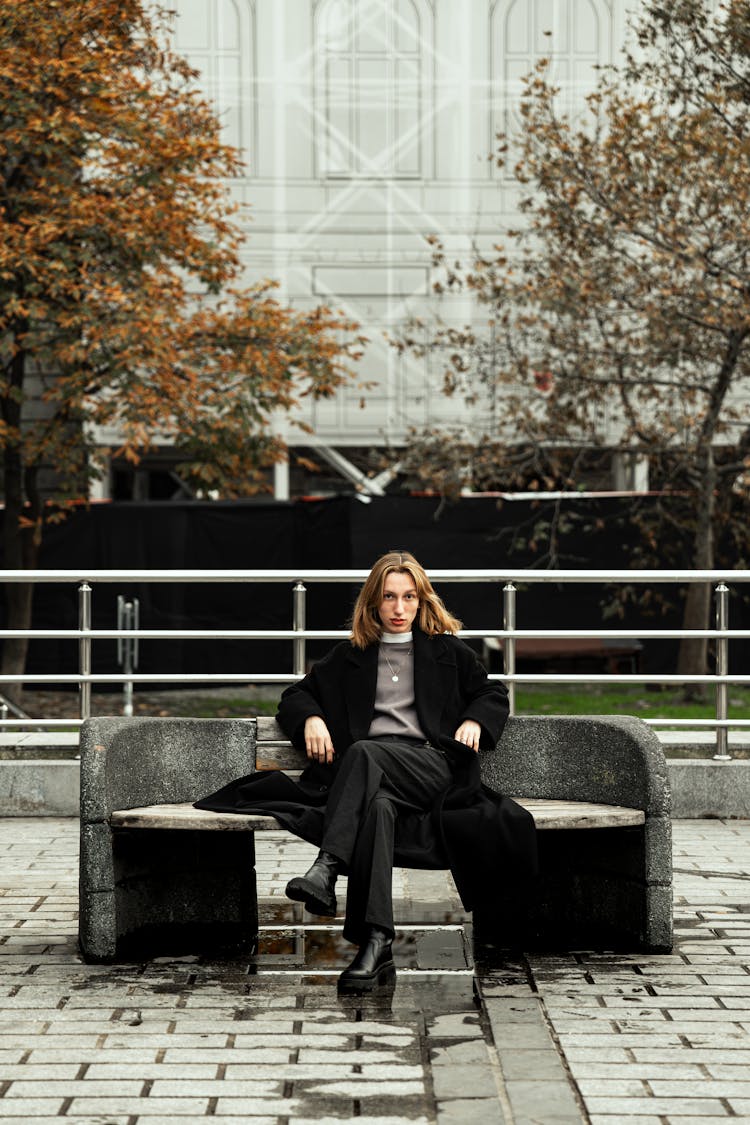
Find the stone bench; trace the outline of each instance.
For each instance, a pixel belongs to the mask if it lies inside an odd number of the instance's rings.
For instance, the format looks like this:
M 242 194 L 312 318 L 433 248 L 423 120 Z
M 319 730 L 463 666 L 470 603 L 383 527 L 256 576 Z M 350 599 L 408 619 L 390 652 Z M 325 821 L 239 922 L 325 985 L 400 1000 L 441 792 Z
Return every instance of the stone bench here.
M 89 718 L 81 727 L 80 947 L 87 962 L 103 962 L 185 952 L 228 955 L 251 952 L 257 939 L 258 917 L 254 863 L 254 832 L 281 829 L 274 817 L 194 810 L 191 801 L 254 769 L 300 770 L 306 763 L 272 719 L 112 718 Z M 624 717 L 511 717 L 496 750 L 482 753 L 482 777 L 489 787 L 514 797 L 531 812 L 540 831 L 541 875 L 532 885 L 509 893 L 504 871 L 472 916 L 479 940 L 509 947 L 561 949 L 575 946 L 668 951 L 672 945 L 671 830 L 665 761 L 657 737 L 639 719 Z

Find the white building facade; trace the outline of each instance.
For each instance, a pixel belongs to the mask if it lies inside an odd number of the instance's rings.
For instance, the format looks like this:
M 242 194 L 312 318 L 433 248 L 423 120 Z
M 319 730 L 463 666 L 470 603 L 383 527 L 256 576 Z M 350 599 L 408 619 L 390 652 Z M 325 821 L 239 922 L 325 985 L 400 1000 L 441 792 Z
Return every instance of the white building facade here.
M 411 316 L 433 316 L 428 236 L 437 234 L 454 257 L 468 260 L 472 244 L 493 245 L 517 214 L 514 186 L 491 158 L 497 133 L 514 127 L 522 80 L 541 56 L 552 55 L 552 75 L 572 109 L 592 87 L 596 66 L 613 60 L 626 35 L 625 0 L 175 0 L 175 45 L 195 67 L 223 122 L 225 139 L 241 149 L 247 170 L 232 190 L 247 208 L 246 279 L 276 278 L 282 299 L 302 308 L 326 302 L 357 319 L 370 341 L 360 371 L 371 385 L 364 398 L 358 388 L 343 389 L 335 399 L 311 404 L 306 419 L 313 427 L 314 439 L 284 430 L 288 440 L 332 451 L 345 477 L 354 451 L 381 447 L 397 450 L 411 428 L 469 419 L 462 404 L 441 394 L 442 376 L 428 361 L 399 355 L 386 338 Z M 444 318 L 464 324 L 479 314 L 469 300 L 453 299 L 439 310 Z M 282 469 L 276 480 L 278 496 L 287 490 Z M 481 404 L 485 424 L 493 404 Z

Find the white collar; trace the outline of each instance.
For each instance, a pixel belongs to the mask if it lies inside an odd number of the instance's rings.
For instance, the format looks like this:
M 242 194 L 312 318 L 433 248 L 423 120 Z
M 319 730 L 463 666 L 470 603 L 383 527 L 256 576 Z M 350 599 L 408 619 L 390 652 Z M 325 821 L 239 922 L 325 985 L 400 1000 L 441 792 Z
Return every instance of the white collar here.
M 400 644 L 413 641 L 413 635 L 411 631 L 407 633 L 397 634 L 389 633 L 384 630 L 381 636 L 381 642 L 388 644 Z

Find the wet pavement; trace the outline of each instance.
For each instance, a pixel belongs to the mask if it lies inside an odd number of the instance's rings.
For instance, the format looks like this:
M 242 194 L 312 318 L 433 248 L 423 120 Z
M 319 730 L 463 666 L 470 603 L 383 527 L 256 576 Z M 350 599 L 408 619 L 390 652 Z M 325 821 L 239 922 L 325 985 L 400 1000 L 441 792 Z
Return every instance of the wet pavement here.
M 672 955 L 617 955 L 593 951 L 548 955 L 472 949 L 470 925 L 445 872 L 394 872 L 397 909 L 396 982 L 369 995 L 338 996 L 335 979 L 352 954 L 335 920 L 315 919 L 284 898 L 283 885 L 307 866 L 315 850 L 283 833 L 263 833 L 257 842 L 262 929 L 258 953 L 250 960 L 214 962 L 185 957 L 117 966 L 85 966 L 76 951 L 77 821 L 68 818 L 0 819 L 0 1121 L 38 1124 L 62 1118 L 85 1125 L 131 1125 L 218 1118 L 224 1123 L 295 1125 L 360 1120 L 371 1125 L 394 1125 L 398 1122 L 567 1125 L 582 1121 L 658 1125 L 750 1121 L 750 822 L 685 821 L 674 824 L 677 944 Z

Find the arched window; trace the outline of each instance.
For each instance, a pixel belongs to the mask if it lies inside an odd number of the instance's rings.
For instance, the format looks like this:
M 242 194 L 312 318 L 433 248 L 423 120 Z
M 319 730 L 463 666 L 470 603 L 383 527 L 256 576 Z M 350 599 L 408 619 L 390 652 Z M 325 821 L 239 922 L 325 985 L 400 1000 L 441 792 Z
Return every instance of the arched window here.
M 316 31 L 318 70 L 318 112 L 322 135 L 318 146 L 320 174 L 328 178 L 375 177 L 417 178 L 423 174 L 425 139 L 422 131 L 428 90 L 423 55 L 430 31 L 424 0 L 326 0 L 319 8 Z
M 173 0 L 175 15 L 174 47 L 200 72 L 199 86 L 213 102 L 222 125 L 222 140 L 243 151 L 245 159 L 253 164 L 253 121 L 254 100 L 251 87 L 253 70 L 253 9 L 247 0 Z
M 496 133 L 516 134 L 522 126 L 518 110 L 523 91 L 523 78 L 531 72 L 540 58 L 550 57 L 549 79 L 560 89 L 559 104 L 560 110 L 574 117 L 584 109 L 586 95 L 593 90 L 596 80 L 596 66 L 610 62 L 612 49 L 612 10 L 607 0 L 496 0 L 491 15 L 492 71 L 494 91 L 491 131 L 491 151 L 495 146 Z

